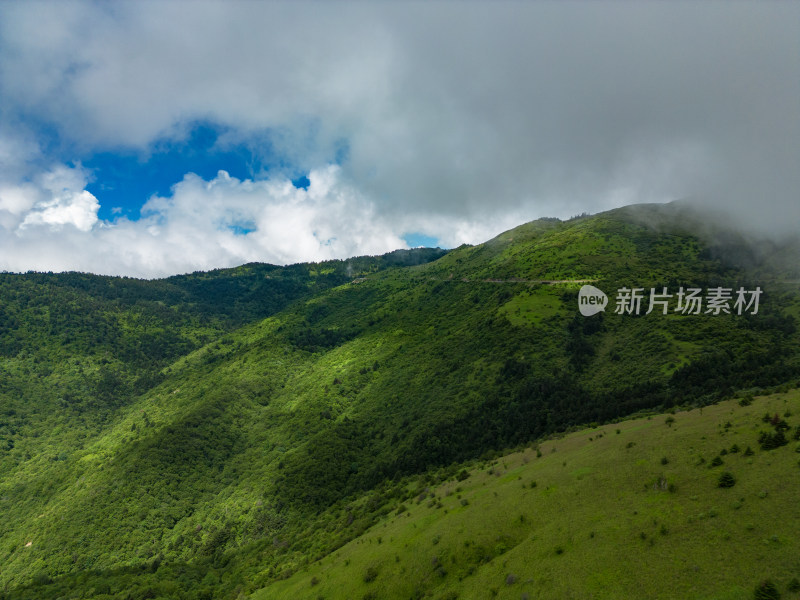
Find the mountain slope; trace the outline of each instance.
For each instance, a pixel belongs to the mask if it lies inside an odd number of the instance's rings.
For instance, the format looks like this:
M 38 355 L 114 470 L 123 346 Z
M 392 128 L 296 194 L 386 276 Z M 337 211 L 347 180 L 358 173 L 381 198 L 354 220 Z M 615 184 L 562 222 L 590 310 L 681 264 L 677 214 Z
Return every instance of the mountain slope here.
M 711 407 L 645 417 L 580 431 L 464 469 L 457 476 L 437 485 L 418 480 L 410 499 L 398 503 L 365 533 L 328 556 L 253 595 L 253 599 L 446 598 L 476 599 L 481 598 L 720 598 L 749 600 L 760 582 L 771 579 L 788 598 L 800 598 L 800 564 L 795 533 L 800 525 L 800 441 L 765 451 L 758 443 L 759 432 L 773 429 L 761 419 L 764 412 L 792 423 L 787 437 L 800 439 L 800 392 L 796 390 L 757 399 L 747 408 L 732 400 Z M 725 472 L 733 474 L 732 487 L 719 487 Z
M 794 382 L 800 370 L 798 335 L 794 323 L 800 305 L 789 264 L 770 262 L 770 256 L 795 252 L 780 245 L 759 254 L 735 235 L 722 236 L 673 207 L 641 206 L 563 222 L 544 220 L 524 225 L 479 246 L 457 248 L 434 262 L 396 269 L 373 269 L 348 283 L 302 295 L 265 320 L 219 331 L 217 339 L 160 367 L 156 381 L 109 409 L 89 437 L 80 434 L 81 417 L 67 412 L 59 417 L 57 432 L 41 435 L 52 419 L 41 413 L 27 417 L 23 438 L 11 451 L 15 467 L 0 483 L 6 519 L 0 549 L 0 580 L 7 589 L 30 582 L 62 578 L 68 589 L 83 589 L 73 573 L 93 571 L 149 586 L 158 574 L 181 570 L 187 581 L 165 597 L 232 597 L 262 587 L 342 545 L 376 520 L 390 499 L 403 496 L 403 478 L 427 471 L 445 479 L 452 463 L 486 456 L 583 423 L 608 421 L 645 408 L 705 405 L 744 389 Z M 577 289 L 587 280 L 610 295 L 622 286 L 763 288 L 758 315 L 615 314 L 611 308 L 589 319 L 578 314 Z M 37 383 L 55 397 L 56 384 L 78 369 L 67 351 L 61 364 Z M 200 300 L 177 305 L 183 311 L 204 303 Z M 27 388 L 20 369 L 15 386 Z M 141 574 L 143 567 L 156 571 L 150 579 Z M 90 402 L 101 394 L 83 390 Z

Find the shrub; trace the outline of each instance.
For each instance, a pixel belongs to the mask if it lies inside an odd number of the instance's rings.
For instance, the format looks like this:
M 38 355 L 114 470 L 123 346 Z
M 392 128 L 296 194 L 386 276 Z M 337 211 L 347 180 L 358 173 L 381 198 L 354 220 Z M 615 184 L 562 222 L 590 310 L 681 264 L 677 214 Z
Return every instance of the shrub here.
M 725 471 L 720 476 L 718 482 L 718 487 L 727 488 L 734 487 L 736 480 L 732 473 Z
M 800 591 L 800 580 L 798 580 L 795 576 L 789 583 L 787 589 L 790 592 L 796 592 Z
M 781 596 L 775 584 L 769 580 L 765 580 L 756 587 L 754 591 L 754 600 L 779 600 Z
M 758 440 L 760 445 L 763 450 L 771 450 L 787 444 L 788 442 L 783 430 L 779 429 L 774 432 L 775 433 L 761 432 Z
M 661 462 L 662 465 L 667 465 L 669 462 L 668 458 L 666 457 L 662 457 Z
M 462 481 L 466 480 L 470 476 L 466 469 L 462 469 L 457 475 L 456 477 L 458 481 Z
M 723 464 L 723 459 L 719 456 L 715 456 L 712 460 L 710 464 L 710 467 L 715 467 L 719 466 Z
M 365 583 L 369 583 L 373 581 L 377 578 L 378 574 L 377 567 L 373 566 L 369 566 L 366 570 L 363 576 L 363 580 Z
M 739 400 L 739 405 L 743 407 L 749 406 L 751 405 L 753 401 L 753 397 L 751 395 L 747 395 Z
M 505 579 L 507 585 L 513 585 L 517 580 L 517 576 L 513 574 L 509 573 L 506 578 L 506 581 Z
M 744 452 L 744 456 L 753 456 L 754 454 L 754 452 L 750 446 L 747 446 L 747 447 Z
M 790 427 L 786 421 L 782 419 L 778 414 L 775 414 L 773 418 L 770 420 L 770 424 L 773 425 L 776 431 L 785 430 L 783 431 L 790 429 Z

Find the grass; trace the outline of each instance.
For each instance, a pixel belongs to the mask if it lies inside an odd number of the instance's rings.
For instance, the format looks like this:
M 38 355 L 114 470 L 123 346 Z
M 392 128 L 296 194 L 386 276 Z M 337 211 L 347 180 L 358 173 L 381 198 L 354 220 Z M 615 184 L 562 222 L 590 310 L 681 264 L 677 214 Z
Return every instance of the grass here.
M 563 306 L 563 301 L 552 291 L 544 288 L 528 291 L 515 296 L 498 310 L 499 314 L 506 316 L 511 323 L 516 326 L 539 324 L 543 320 L 557 315 Z
M 540 444 L 541 459 L 533 447 L 472 466 L 463 482 L 453 479 L 424 491 L 424 499 L 405 503 L 408 509 L 398 515 L 394 510 L 363 535 L 285 580 L 252 595 L 253 600 L 292 598 L 358 599 L 372 594 L 377 598 L 521 598 L 659 598 L 750 599 L 757 583 L 770 578 L 789 599 L 800 595 L 785 591 L 793 577 L 800 576 L 800 544 L 795 533 L 800 529 L 800 454 L 794 451 L 799 442 L 746 457 L 741 452 L 726 455 L 726 467 L 737 479 L 732 489 L 717 486 L 721 468 L 710 469 L 710 459 L 734 445 L 755 447 L 764 412 L 800 415 L 800 391 L 759 397 L 747 408 L 732 400 L 699 409 L 676 412 L 670 427 L 661 414 L 583 430 Z M 796 427 L 799 417 L 790 417 L 788 422 Z

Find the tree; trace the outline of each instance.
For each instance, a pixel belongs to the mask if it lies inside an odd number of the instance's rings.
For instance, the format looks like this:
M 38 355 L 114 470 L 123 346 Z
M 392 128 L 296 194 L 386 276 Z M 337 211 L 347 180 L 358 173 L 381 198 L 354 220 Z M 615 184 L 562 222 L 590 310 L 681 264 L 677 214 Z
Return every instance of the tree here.
M 718 482 L 718 487 L 727 488 L 733 487 L 737 481 L 731 472 L 725 471 L 720 476 Z
M 769 580 L 764 580 L 754 589 L 754 600 L 778 600 L 782 597 L 775 584 Z

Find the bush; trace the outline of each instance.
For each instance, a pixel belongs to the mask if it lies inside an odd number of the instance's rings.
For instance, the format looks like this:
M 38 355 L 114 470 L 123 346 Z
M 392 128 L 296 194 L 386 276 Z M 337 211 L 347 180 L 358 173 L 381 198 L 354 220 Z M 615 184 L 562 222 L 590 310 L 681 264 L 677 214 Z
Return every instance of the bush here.
M 800 591 L 800 580 L 798 580 L 795 576 L 789 583 L 787 589 L 790 592 L 796 592 Z
M 771 450 L 787 444 L 788 442 L 783 430 L 778 430 L 771 434 L 767 432 L 761 432 L 758 442 L 763 450 Z
M 736 480 L 732 473 L 726 471 L 721 474 L 718 481 L 718 487 L 727 488 L 734 487 Z
M 773 582 L 767 580 L 760 583 L 754 590 L 754 600 L 779 600 L 781 596 L 776 586 Z
M 378 569 L 374 566 L 369 566 L 366 570 L 363 576 L 363 580 L 365 583 L 369 583 L 373 581 L 377 578 L 378 574 Z
M 723 459 L 719 456 L 715 456 L 712 460 L 710 464 L 710 467 L 715 467 L 719 466 L 723 464 Z

